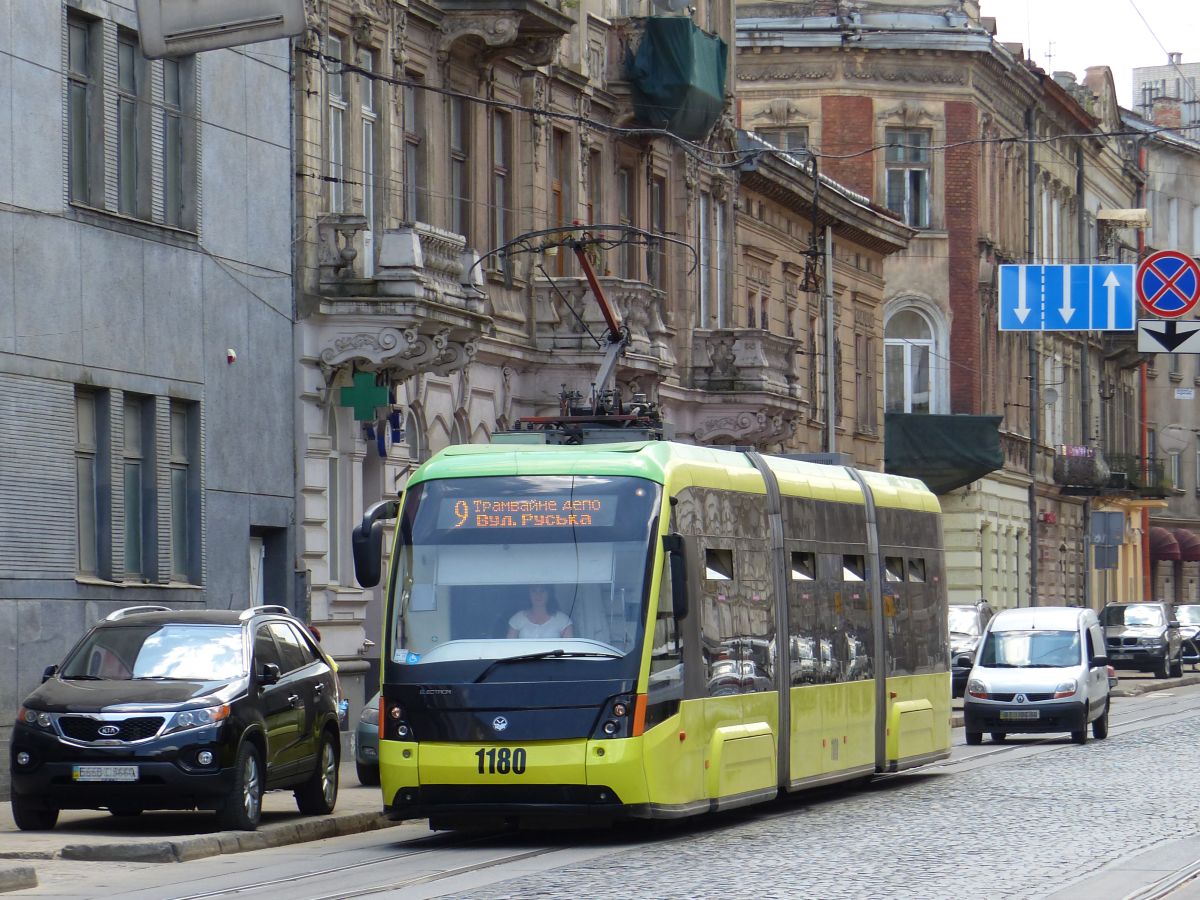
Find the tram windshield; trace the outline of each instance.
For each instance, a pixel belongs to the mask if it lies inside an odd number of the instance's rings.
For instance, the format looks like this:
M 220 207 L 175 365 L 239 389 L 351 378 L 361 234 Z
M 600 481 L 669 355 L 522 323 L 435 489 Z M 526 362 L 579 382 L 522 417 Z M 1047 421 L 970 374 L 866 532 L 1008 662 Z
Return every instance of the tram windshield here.
M 648 559 L 660 504 L 660 486 L 644 479 L 620 476 L 504 476 L 433 480 L 409 489 L 401 517 L 390 604 L 389 657 L 395 663 L 412 665 L 459 660 L 504 658 L 555 651 L 554 655 L 621 658 L 637 648 L 647 590 Z

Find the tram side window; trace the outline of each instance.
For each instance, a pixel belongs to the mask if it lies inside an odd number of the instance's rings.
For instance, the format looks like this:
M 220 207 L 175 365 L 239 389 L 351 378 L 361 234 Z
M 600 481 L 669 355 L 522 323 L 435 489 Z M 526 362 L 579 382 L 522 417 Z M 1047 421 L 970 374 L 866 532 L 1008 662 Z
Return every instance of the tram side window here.
M 733 553 L 732 549 L 718 548 L 705 548 L 705 579 L 712 581 L 729 581 L 734 579 Z
M 813 581 L 816 577 L 816 555 L 812 552 L 792 551 L 791 556 L 791 581 Z
M 908 561 L 908 581 L 925 583 L 926 579 L 926 571 L 925 560 L 922 558 L 910 558 Z
M 645 724 L 648 728 L 675 713 L 683 696 L 684 680 L 684 668 L 682 650 L 672 600 L 671 573 L 667 565 L 661 575 L 657 615 L 654 626 Z
M 842 556 L 842 580 L 849 582 L 858 582 L 865 581 L 866 571 L 865 558 L 861 555 L 846 554 Z
M 890 583 L 901 582 L 905 581 L 905 561 L 903 557 L 886 557 L 884 569 L 885 581 Z

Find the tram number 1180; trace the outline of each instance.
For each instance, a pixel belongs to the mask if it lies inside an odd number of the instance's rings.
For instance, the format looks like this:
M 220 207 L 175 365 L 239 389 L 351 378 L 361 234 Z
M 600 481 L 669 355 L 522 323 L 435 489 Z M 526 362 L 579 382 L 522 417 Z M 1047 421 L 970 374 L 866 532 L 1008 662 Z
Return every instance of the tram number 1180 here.
M 527 757 L 525 749 L 502 747 L 501 748 L 481 749 L 475 752 L 478 762 L 478 774 L 499 774 L 503 775 L 512 774 L 521 775 L 525 774 Z

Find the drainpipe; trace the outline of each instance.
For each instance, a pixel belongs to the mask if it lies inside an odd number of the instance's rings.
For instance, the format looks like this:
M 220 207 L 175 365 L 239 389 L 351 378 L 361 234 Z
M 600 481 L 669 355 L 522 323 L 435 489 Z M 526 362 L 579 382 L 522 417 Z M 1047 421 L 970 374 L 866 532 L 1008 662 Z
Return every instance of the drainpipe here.
M 1086 226 L 1086 189 L 1083 146 L 1080 138 L 1075 144 L 1076 180 L 1077 238 L 1079 261 L 1086 263 L 1091 261 L 1092 249 L 1088 246 Z M 1097 445 L 1093 435 L 1091 419 L 1091 374 L 1090 357 L 1091 343 L 1090 332 L 1083 332 L 1080 373 L 1081 377 L 1081 409 L 1082 425 L 1081 444 L 1093 448 Z M 1092 608 L 1092 551 L 1090 535 L 1091 498 L 1085 498 L 1082 509 L 1082 526 L 1084 539 L 1080 543 L 1083 550 L 1083 595 L 1082 600 L 1084 608 Z
M 1038 332 L 1030 331 L 1028 336 L 1029 424 L 1029 442 L 1028 465 L 1030 476 L 1028 499 L 1029 523 L 1029 606 L 1038 606 L 1037 580 L 1038 574 L 1037 456 L 1040 402 L 1038 363 Z M 1036 217 L 1035 213 L 1036 185 L 1034 138 L 1034 108 L 1030 105 L 1025 114 L 1027 145 L 1027 197 L 1026 250 L 1027 263 L 1034 261 Z
M 1143 360 L 1139 365 L 1139 456 L 1147 476 L 1151 474 L 1150 461 L 1147 457 L 1148 443 L 1148 421 L 1147 400 L 1148 378 L 1147 363 Z M 1141 509 L 1141 522 L 1142 540 L 1141 544 L 1143 587 L 1142 599 L 1153 600 L 1153 573 L 1151 568 L 1149 531 L 1150 527 L 1148 506 Z M 1139 262 L 1145 257 L 1145 235 L 1143 227 L 1137 230 L 1137 253 Z M 1138 148 L 1138 165 L 1143 174 L 1147 171 L 1147 148 L 1143 145 Z M 1144 183 L 1138 185 L 1136 191 L 1136 207 L 1140 208 L 1145 205 Z

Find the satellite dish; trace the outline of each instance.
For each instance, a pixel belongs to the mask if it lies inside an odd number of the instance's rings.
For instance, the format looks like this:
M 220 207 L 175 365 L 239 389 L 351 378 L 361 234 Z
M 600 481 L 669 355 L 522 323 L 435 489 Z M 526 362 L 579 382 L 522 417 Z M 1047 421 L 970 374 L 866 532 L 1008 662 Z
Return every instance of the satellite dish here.
M 1177 424 L 1173 424 L 1160 429 L 1158 436 L 1158 446 L 1164 451 L 1170 453 L 1179 453 L 1186 449 L 1191 441 L 1192 431 Z
M 1042 404 L 1048 406 L 1057 403 L 1059 396 L 1058 391 L 1053 387 L 1047 387 L 1042 392 Z

